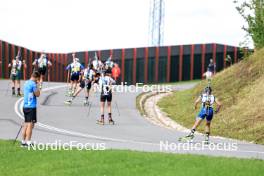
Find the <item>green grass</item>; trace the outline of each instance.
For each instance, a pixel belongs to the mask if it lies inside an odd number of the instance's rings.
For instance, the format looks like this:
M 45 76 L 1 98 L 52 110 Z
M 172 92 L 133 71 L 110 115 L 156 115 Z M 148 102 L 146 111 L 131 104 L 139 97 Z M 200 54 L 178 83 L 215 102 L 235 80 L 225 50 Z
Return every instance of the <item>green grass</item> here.
M 219 114 L 215 115 L 212 125 L 212 134 L 217 135 L 255 142 L 255 143 L 264 144 L 264 90 L 264 48 L 243 61 L 228 68 L 217 74 L 213 79 L 212 86 L 214 95 L 222 102 L 223 106 Z M 193 124 L 198 111 L 194 112 L 193 109 L 193 105 L 195 100 L 207 84 L 206 81 L 203 81 L 193 89 L 180 92 L 176 92 L 170 97 L 163 98 L 158 104 L 168 115 L 170 117 L 182 125 L 190 128 Z M 203 126 L 201 126 L 200 131 L 203 131 Z
M 150 84 L 145 84 L 149 86 L 158 85 L 160 86 L 161 84 L 162 86 L 165 85 L 163 86 L 168 85 L 173 86 L 187 84 L 193 83 L 197 83 L 201 80 L 193 80 L 189 81 L 185 81 L 177 82 L 166 83 Z M 139 111 L 141 115 L 145 115 L 146 114 L 143 108 L 143 107 L 140 106 L 140 101 L 143 95 L 147 94 L 149 92 L 144 92 L 140 94 L 136 97 L 136 106 Z M 147 96 L 145 100 L 149 97 L 152 95 L 148 96 Z M 139 87 L 141 87 L 144 85 L 139 85 Z M 144 99 L 142 103 L 144 104 Z
M 204 175 L 217 176 L 231 176 L 235 175 L 246 176 L 250 175 L 253 176 L 262 175 L 264 171 L 264 161 L 261 160 L 213 157 L 194 155 L 167 154 L 161 153 L 149 153 L 130 151 L 109 150 L 103 151 L 80 151 L 76 150 L 68 151 L 28 151 L 27 149 L 12 145 L 11 141 L 0 141 L 0 176 L 24 176 L 41 176 L 54 175 L 58 176 L 77 175 L 98 175 L 102 176 L 104 175 L 125 176 L 129 175 L 134 176 L 147 175 L 159 175 L 196 176 Z
M 136 106 L 142 116 L 143 115 L 145 114 L 144 108 L 142 106 L 141 108 L 140 102 L 141 98 L 146 94 L 148 93 L 143 93 L 139 94 L 136 98 Z M 144 103 L 144 99 L 142 103 L 143 105 Z

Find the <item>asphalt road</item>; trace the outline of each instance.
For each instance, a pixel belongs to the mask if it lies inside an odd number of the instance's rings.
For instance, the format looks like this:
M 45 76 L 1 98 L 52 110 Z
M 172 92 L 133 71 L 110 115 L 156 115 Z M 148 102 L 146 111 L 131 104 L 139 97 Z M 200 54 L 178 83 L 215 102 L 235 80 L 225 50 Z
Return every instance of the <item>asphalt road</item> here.
M 136 97 L 138 93 L 113 93 L 113 118 L 117 123 L 114 125 L 97 125 L 96 120 L 100 118 L 99 105 L 99 94 L 92 92 L 89 100 L 91 107 L 83 105 L 84 95 L 83 91 L 75 100 L 71 106 L 64 105 L 64 101 L 68 99 L 65 95 L 66 89 L 65 84 L 57 83 L 45 83 L 43 91 L 38 101 L 38 122 L 34 130 L 32 140 L 38 143 L 55 143 L 62 144 L 71 142 L 75 144 L 79 143 L 83 145 L 88 144 L 96 149 L 96 146 L 103 144 L 108 149 L 125 149 L 141 151 L 179 153 L 187 153 L 207 155 L 233 157 L 264 159 L 264 146 L 241 141 L 217 138 L 212 138 L 209 146 L 201 147 L 204 136 L 197 135 L 192 143 L 179 143 L 178 138 L 187 134 L 185 133 L 166 129 L 155 125 L 149 122 L 141 116 L 136 108 Z M 23 121 L 23 114 L 21 110 L 23 98 L 11 97 L 11 87 L 8 81 L 2 80 L 0 83 L 0 97 L 1 101 L 0 122 L 0 139 L 14 139 Z M 183 84 L 176 86 L 176 89 L 188 89 L 193 84 Z M 18 139 L 22 139 L 20 135 Z

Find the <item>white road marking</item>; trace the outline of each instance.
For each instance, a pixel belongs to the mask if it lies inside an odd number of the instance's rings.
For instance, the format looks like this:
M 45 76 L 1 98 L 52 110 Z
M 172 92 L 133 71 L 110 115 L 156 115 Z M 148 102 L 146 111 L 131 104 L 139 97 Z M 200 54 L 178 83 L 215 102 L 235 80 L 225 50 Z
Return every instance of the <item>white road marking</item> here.
M 160 146 L 160 144 L 147 142 L 138 141 L 121 139 L 104 137 L 95 135 L 87 134 L 82 133 L 58 128 L 48 125 L 39 122 L 38 121 L 36 125 L 42 128 L 47 129 L 51 131 L 55 131 L 63 134 L 67 134 L 82 137 L 91 138 L 99 140 L 105 140 L 115 142 L 129 143 L 136 144 L 142 144 L 147 145 Z M 24 117 L 22 112 L 23 106 L 23 97 L 19 99 L 18 99 L 15 104 L 14 107 L 15 112 L 20 118 L 24 120 Z M 264 154 L 264 151 L 259 151 L 243 150 L 231 151 L 223 150 L 225 151 L 216 149 L 217 151 L 226 152 L 235 152 L 260 154 Z M 48 91 L 65 87 L 67 87 L 67 85 L 62 85 L 64 86 L 56 86 L 48 88 L 43 89 L 42 92 L 44 92 Z

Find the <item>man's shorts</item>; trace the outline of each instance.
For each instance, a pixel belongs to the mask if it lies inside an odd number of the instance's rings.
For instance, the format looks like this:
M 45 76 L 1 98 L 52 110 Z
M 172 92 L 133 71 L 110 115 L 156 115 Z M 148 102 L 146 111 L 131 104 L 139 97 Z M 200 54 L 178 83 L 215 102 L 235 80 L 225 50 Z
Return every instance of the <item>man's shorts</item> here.
M 106 102 L 111 102 L 112 100 L 112 94 L 108 94 L 108 95 L 101 94 L 100 101 L 103 102 L 108 101 Z
M 211 107 L 209 108 L 202 108 L 199 113 L 198 116 L 198 118 L 205 119 L 205 117 L 207 121 L 210 122 L 213 118 L 213 108 Z
M 80 87 L 83 89 L 85 86 L 86 84 L 86 87 L 89 91 L 91 88 L 91 84 L 92 86 L 91 81 L 89 81 L 86 83 L 85 84 L 85 80 L 82 80 L 80 83 Z
M 36 123 L 37 121 L 37 112 L 36 108 L 23 108 L 24 117 L 25 119 L 25 123 L 31 123 L 29 122 Z
M 80 74 L 78 73 L 72 73 L 71 77 L 71 81 L 78 81 L 79 79 Z
M 21 73 L 19 72 L 16 74 L 11 74 L 10 77 L 12 81 L 19 80 L 21 80 Z
M 42 75 L 45 75 L 46 73 L 46 69 L 47 71 L 46 67 L 41 67 L 43 68 L 38 68 L 38 72 Z

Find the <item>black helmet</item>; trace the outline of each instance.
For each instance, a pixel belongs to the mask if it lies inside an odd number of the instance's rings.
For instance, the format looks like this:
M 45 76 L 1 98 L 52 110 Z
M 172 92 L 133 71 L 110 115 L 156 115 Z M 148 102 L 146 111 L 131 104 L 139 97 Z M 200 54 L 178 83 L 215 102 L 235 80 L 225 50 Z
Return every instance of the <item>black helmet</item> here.
M 208 86 L 204 89 L 204 93 L 206 93 L 211 94 L 212 90 L 213 89 L 209 86 Z

